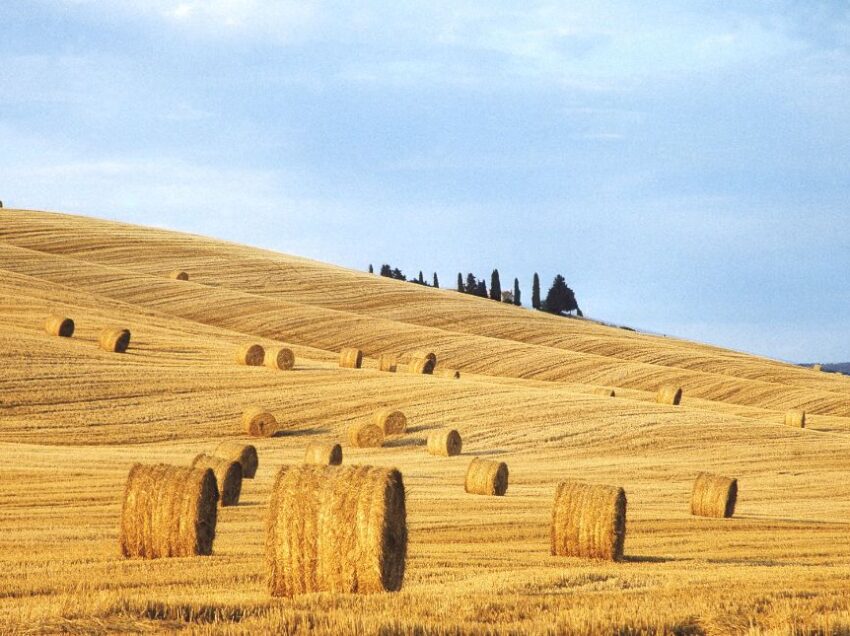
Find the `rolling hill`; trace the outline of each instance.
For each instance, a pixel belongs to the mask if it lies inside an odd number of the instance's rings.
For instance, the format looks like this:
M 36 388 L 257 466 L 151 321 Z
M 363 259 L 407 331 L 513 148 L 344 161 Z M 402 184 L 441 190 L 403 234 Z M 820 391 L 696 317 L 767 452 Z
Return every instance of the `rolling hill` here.
M 850 378 L 696 343 L 556 317 L 443 290 L 413 285 L 292 256 L 192 235 L 55 213 L 5 209 L 0 214 L 0 448 L 7 459 L 0 468 L 0 630 L 13 633 L 113 633 L 185 630 L 204 633 L 621 633 L 850 632 L 850 484 L 846 459 L 850 446 Z M 264 581 L 263 520 L 276 468 L 301 460 L 307 441 L 343 441 L 345 428 L 384 407 L 400 408 L 408 415 L 409 434 L 378 449 L 344 448 L 345 462 L 399 467 L 406 483 L 410 546 L 404 586 L 399 593 L 361 596 L 313 594 L 286 601 L 269 597 Z M 118 553 L 118 519 L 128 470 L 135 461 L 185 463 L 225 439 L 240 439 L 239 414 L 256 403 L 276 413 L 285 434 L 257 441 L 261 464 L 255 480 L 246 483 L 241 505 L 221 510 L 213 557 L 126 561 Z M 549 523 L 555 484 L 568 477 L 624 487 L 629 501 L 625 561 L 614 563 L 549 556 Z M 739 478 L 738 513 L 731 519 L 691 518 L 687 506 L 694 477 L 701 469 Z M 503 498 L 478 497 L 462 491 L 466 465 L 476 456 L 501 459 L 510 467 L 510 487 Z M 377 371 L 376 357 L 385 352 L 403 357 L 415 349 L 433 350 L 442 366 L 461 370 L 461 379 Z M 287 345 L 296 353 L 296 369 L 286 372 L 235 365 L 232 354 L 244 342 Z M 464 455 L 439 459 L 423 451 L 427 432 L 447 425 L 458 429 L 464 438 Z M 105 327 L 127 327 L 133 334 L 130 351 L 120 356 L 96 348 L 98 332 Z M 53 312 L 73 317 L 78 327 L 72 339 L 49 337 L 42 325 Z M 655 392 L 664 383 L 682 386 L 685 398 L 678 408 L 655 404 Z M 356 345 L 367 355 L 363 370 L 339 369 L 338 351 Z M 807 429 L 783 426 L 789 408 L 807 411 Z M 167 278 L 175 268 L 191 273 L 189 282 Z M 601 386 L 617 390 L 614 399 L 593 394 Z

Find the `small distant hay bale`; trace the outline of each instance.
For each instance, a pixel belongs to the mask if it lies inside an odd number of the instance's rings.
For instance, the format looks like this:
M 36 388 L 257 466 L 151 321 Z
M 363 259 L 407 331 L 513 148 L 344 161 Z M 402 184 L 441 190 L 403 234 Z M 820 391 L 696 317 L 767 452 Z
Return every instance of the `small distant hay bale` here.
M 363 353 L 360 349 L 354 348 L 343 348 L 340 353 L 339 366 L 343 368 L 356 368 L 358 369 L 362 367 Z
M 508 488 L 508 468 L 507 463 L 474 458 L 468 468 L 465 480 L 465 492 L 473 494 L 503 496 Z
M 389 372 L 393 372 L 393 373 L 397 371 L 397 364 L 398 364 L 396 356 L 388 354 L 381 354 L 378 359 L 378 367 L 380 371 Z
M 72 338 L 75 328 L 75 324 L 73 320 L 68 317 L 51 315 L 45 320 L 45 329 L 46 333 L 53 336 L 65 337 Z
M 703 472 L 698 474 L 693 487 L 690 509 L 692 515 L 709 517 L 728 518 L 733 516 L 738 495 L 737 479 Z
M 242 421 L 242 426 L 245 433 L 255 437 L 271 437 L 275 435 L 278 430 L 278 424 L 274 415 L 259 407 L 250 407 L 243 412 Z
M 248 366 L 261 366 L 264 364 L 265 356 L 265 350 L 261 344 L 246 344 L 239 347 L 235 356 L 237 363 Z
M 593 485 L 575 480 L 567 480 L 558 484 L 555 493 L 550 536 L 552 555 L 605 559 L 617 561 L 622 559 L 626 528 L 627 499 L 623 488 L 604 485 Z
M 189 281 L 189 275 L 187 272 L 180 270 L 175 270 L 169 273 L 169 277 L 170 279 L 182 281 Z
M 130 331 L 126 329 L 108 329 L 101 332 L 99 339 L 99 345 L 101 349 L 108 352 L 123 353 L 128 349 L 131 337 Z
M 401 473 L 394 469 L 365 466 L 330 466 L 301 465 L 281 467 L 272 490 L 266 523 L 266 561 L 269 590 L 273 597 L 291 597 L 310 592 L 355 593 L 376 593 L 400 590 L 403 582 L 407 550 L 405 492 Z
M 273 369 L 282 370 L 289 370 L 293 369 L 295 361 L 294 352 L 290 349 L 283 346 L 278 348 L 272 348 L 265 352 L 264 361 L 265 366 Z
M 812 368 L 815 371 L 822 371 L 822 365 L 818 363 L 813 365 Z
M 593 394 L 599 396 L 606 397 L 610 397 L 612 398 L 617 396 L 613 388 L 605 387 L 598 387 L 593 390 Z
M 407 419 L 402 411 L 390 409 L 384 409 L 376 413 L 374 417 L 374 421 L 377 426 L 381 428 L 385 436 L 392 435 L 399 435 L 405 433 L 407 424 Z
M 238 461 L 242 467 L 242 477 L 245 479 L 254 479 L 258 466 L 258 454 L 255 446 L 253 445 L 235 441 L 226 441 L 219 444 L 213 453 L 214 456 L 224 458 L 233 461 Z
M 371 422 L 363 422 L 352 424 L 348 429 L 347 434 L 350 445 L 360 448 L 381 447 L 384 441 L 384 432 L 380 427 Z
M 453 379 L 460 379 L 461 375 L 460 370 L 446 368 L 442 368 L 435 371 L 434 373 L 440 377 L 448 378 Z
M 182 557 L 212 554 L 217 516 L 217 504 L 219 497 L 215 476 L 213 470 L 171 466 L 163 464 L 151 465 L 135 464 L 131 469 L 125 486 L 119 537 L 120 550 L 124 557 L 149 559 L 169 557 Z
M 417 351 L 409 355 L 409 372 L 416 374 L 433 374 L 437 363 L 436 355 L 432 352 Z
M 430 454 L 442 456 L 455 456 L 461 454 L 462 450 L 462 439 L 457 430 L 452 429 L 442 430 L 430 434 L 427 439 L 427 449 Z
M 193 459 L 192 466 L 198 468 L 211 469 L 215 475 L 219 494 L 219 502 L 221 506 L 232 506 L 238 504 L 241 491 L 243 475 L 242 466 L 238 461 L 216 457 L 201 453 Z
M 682 388 L 671 385 L 664 385 L 657 391 L 656 400 L 657 404 L 674 405 L 679 405 L 682 397 Z
M 342 447 L 338 444 L 330 444 L 310 443 L 307 447 L 305 453 L 304 463 L 308 464 L 325 465 L 341 465 L 343 460 Z
M 806 415 L 805 411 L 797 410 L 788 410 L 785 415 L 785 425 L 800 428 L 805 428 L 806 424 Z

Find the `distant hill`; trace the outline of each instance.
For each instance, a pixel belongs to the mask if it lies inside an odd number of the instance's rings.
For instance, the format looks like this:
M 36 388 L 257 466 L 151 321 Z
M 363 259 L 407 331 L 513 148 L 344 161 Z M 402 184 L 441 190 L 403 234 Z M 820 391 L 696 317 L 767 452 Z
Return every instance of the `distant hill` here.
M 841 363 L 822 363 L 822 371 L 833 373 L 839 372 L 845 374 L 850 374 L 850 362 L 845 362 Z M 815 363 L 804 363 L 799 366 L 807 367 L 811 367 Z

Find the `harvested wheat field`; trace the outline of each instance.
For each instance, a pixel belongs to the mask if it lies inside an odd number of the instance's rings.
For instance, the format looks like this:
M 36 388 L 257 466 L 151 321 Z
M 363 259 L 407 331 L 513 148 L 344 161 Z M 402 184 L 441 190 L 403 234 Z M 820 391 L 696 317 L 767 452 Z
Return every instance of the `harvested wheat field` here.
M 0 633 L 193 633 L 624 634 L 849 633 L 850 613 L 850 379 L 715 347 L 568 319 L 217 240 L 69 215 L 4 209 L 0 215 L 0 451 L 7 459 L 0 470 Z M 242 482 L 238 505 L 203 508 L 216 517 L 211 552 L 160 533 L 153 553 L 143 547 L 148 532 L 198 520 L 201 487 L 162 495 L 167 511 L 145 526 L 145 501 L 161 501 L 150 492 L 122 517 L 129 474 L 135 464 L 189 467 L 195 457 L 226 443 L 256 447 L 257 475 Z M 553 492 L 564 480 L 622 488 L 628 501 L 624 548 L 618 560 L 552 555 Z M 702 472 L 736 477 L 739 495 L 731 518 L 690 515 L 695 476 Z M 348 432 L 391 404 L 407 417 L 407 429 L 376 448 L 350 445 Z M 502 497 L 465 493 L 466 470 L 474 458 L 508 464 L 511 485 Z M 247 343 L 290 352 L 295 366 L 283 373 L 263 365 L 235 364 L 234 353 Z M 434 352 L 440 366 L 460 372 L 457 380 L 399 364 L 395 374 L 378 369 L 419 351 Z M 309 445 L 343 445 L 343 466 L 302 467 Z M 429 452 L 428 437 L 454 429 L 462 439 L 462 454 Z M 277 423 L 253 436 L 242 415 L 259 404 Z M 102 332 L 120 329 L 133 334 L 124 354 L 98 345 Z M 73 338 L 54 337 L 44 328 L 47 316 L 74 317 Z M 682 387 L 680 406 L 655 403 L 661 386 Z M 363 351 L 360 369 L 339 362 L 344 348 Z M 605 529 L 612 512 L 599 505 L 587 525 Z M 787 411 L 806 412 L 805 428 L 784 425 Z M 281 515 L 291 508 L 311 522 L 301 526 Z M 287 479 L 284 465 L 316 478 Z M 168 271 L 192 272 L 189 281 L 166 277 Z M 386 475 L 401 485 L 391 500 Z M 328 540 L 348 551 L 335 559 Z

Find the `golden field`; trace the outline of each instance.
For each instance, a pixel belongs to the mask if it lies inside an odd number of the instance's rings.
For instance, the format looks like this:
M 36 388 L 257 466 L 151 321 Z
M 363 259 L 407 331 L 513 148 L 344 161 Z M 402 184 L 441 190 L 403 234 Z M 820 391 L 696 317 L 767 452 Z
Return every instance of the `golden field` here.
M 195 236 L 66 215 L 6 209 L 0 212 L 0 449 L 0 623 L 1 633 L 143 633 L 184 630 L 191 633 L 628 634 L 850 634 L 850 379 L 701 344 L 561 318 L 446 291 L 425 288 L 286 255 Z M 269 597 L 264 577 L 264 517 L 274 476 L 281 464 L 300 463 L 308 442 L 342 442 L 345 462 L 398 467 L 406 487 L 409 548 L 404 585 L 399 593 L 363 595 L 310 594 L 290 600 Z M 244 482 L 240 505 L 220 510 L 213 556 L 142 561 L 121 559 L 117 540 L 123 488 L 132 463 L 160 461 L 184 465 L 225 439 L 241 439 L 240 415 L 251 404 L 274 412 L 285 433 L 255 442 L 261 462 L 256 479 Z M 624 487 L 629 501 L 624 561 L 616 563 L 549 556 L 549 525 L 555 485 L 567 477 Z M 688 505 L 693 480 L 703 470 L 739 478 L 737 514 L 731 519 L 691 518 Z M 408 433 L 378 449 L 349 448 L 344 430 L 382 408 L 400 408 L 408 417 Z M 505 497 L 474 496 L 463 492 L 466 467 L 474 456 L 508 462 L 511 482 Z M 461 370 L 461 379 L 377 371 L 378 354 L 433 350 L 442 366 Z M 245 342 L 289 346 L 297 356 L 294 371 L 238 366 L 233 353 Z M 463 437 L 463 455 L 437 458 L 424 451 L 429 431 L 456 427 Z M 96 346 L 104 328 L 129 328 L 133 337 L 127 354 L 106 353 Z M 50 337 L 42 327 L 49 314 L 69 315 L 77 324 L 73 339 Z M 665 383 L 684 387 L 684 400 L 678 407 L 656 405 L 654 392 Z M 338 351 L 359 346 L 367 356 L 363 370 L 339 369 Z M 787 409 L 807 411 L 805 430 L 783 425 Z M 593 395 L 599 387 L 615 387 L 616 399 Z M 189 282 L 169 279 L 173 269 L 189 272 Z

